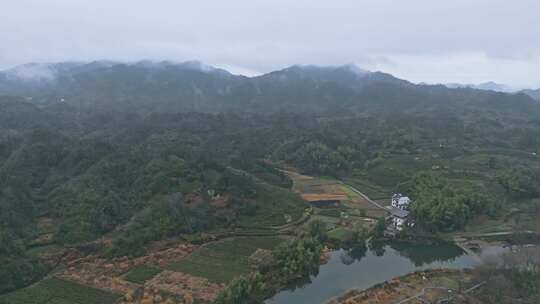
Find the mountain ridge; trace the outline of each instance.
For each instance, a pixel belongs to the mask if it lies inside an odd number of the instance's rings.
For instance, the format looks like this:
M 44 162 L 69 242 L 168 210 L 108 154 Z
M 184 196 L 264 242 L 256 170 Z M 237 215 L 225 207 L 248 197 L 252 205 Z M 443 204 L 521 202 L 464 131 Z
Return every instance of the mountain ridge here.
M 449 88 L 439 85 L 415 84 L 386 73 L 365 71 L 352 64 L 337 66 L 295 65 L 259 76 L 249 77 L 233 74 L 225 70 L 206 65 L 198 61 L 191 61 L 179 63 L 147 60 L 130 63 L 121 63 L 110 61 L 96 61 L 88 63 L 72 62 L 45 64 L 31 64 L 0 73 L 0 95 L 22 96 L 32 103 L 48 105 L 62 103 L 85 109 L 103 109 L 141 112 L 213 112 L 264 113 L 283 112 L 310 113 L 326 116 L 355 115 L 366 112 L 383 114 L 398 113 L 402 111 L 424 111 L 440 109 L 464 111 L 464 107 L 479 107 L 492 106 L 505 107 L 514 112 L 519 106 L 536 110 L 531 104 L 535 101 L 524 94 L 511 94 L 466 88 Z M 9 77 L 10 73 L 29 77 L 31 81 Z M 38 68 L 37 73 L 31 74 L 31 68 Z M 43 71 L 50 67 L 50 75 Z
M 520 91 L 520 92 L 525 94 L 536 100 L 540 101 L 540 89 L 528 89 Z

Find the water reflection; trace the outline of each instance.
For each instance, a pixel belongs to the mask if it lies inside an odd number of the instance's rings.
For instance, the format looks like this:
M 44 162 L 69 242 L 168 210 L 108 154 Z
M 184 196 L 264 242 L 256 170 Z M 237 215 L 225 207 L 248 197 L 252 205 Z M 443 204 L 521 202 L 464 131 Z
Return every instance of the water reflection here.
M 355 262 L 359 262 L 364 256 L 365 258 L 368 248 L 367 246 L 363 244 L 359 244 L 342 250 L 340 255 L 340 259 L 342 263 L 346 265 L 350 265 L 354 263 Z
M 387 244 L 402 256 L 406 258 L 410 261 L 417 267 L 419 267 L 436 262 L 442 263 L 443 262 L 450 262 L 455 261 L 456 258 L 464 254 L 464 251 L 459 247 L 452 244 L 444 243 L 436 245 L 410 244 L 402 242 L 392 242 Z
M 384 255 L 385 253 L 386 242 L 378 241 L 373 241 L 369 243 L 369 250 L 376 256 L 380 257 Z
M 333 251 L 330 255 L 330 260 L 319 268 L 319 273 L 294 284 L 287 290 L 281 292 L 265 303 L 270 304 L 284 304 L 323 303 L 332 297 L 339 295 L 351 288 L 366 288 L 390 279 L 399 276 L 422 269 L 443 268 L 452 268 L 457 269 L 471 267 L 476 264 L 476 260 L 463 252 L 459 247 L 447 244 L 429 245 L 414 245 L 402 243 L 377 243 L 373 242 L 367 246 L 359 246 Z

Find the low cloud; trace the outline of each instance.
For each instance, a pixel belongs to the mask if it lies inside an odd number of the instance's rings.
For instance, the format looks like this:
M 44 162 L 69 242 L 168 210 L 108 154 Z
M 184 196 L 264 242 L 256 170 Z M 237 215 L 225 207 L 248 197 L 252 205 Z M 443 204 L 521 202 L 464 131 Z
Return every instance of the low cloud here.
M 476 84 L 491 81 L 509 85 L 516 89 L 540 86 L 540 50 L 533 55 L 525 57 L 491 57 L 484 53 L 480 52 L 454 53 L 426 55 L 394 54 L 385 54 L 386 61 L 380 61 L 368 66 L 369 69 L 382 70 L 394 74 L 399 77 L 405 78 L 414 82 L 443 83 L 467 83 Z
M 55 72 L 49 65 L 43 64 L 26 64 L 24 65 L 20 65 L 14 68 L 9 70 L 9 76 L 12 77 L 28 81 L 45 81 L 54 80 L 56 76 Z
M 337 2 L 298 0 L 211 1 L 205 0 L 195 2 L 164 0 L 157 2 L 138 0 L 94 1 L 72 0 L 20 0 L 3 3 L 0 14 L 2 26 L 0 33 L 0 69 L 30 62 L 107 59 L 129 61 L 145 59 L 182 61 L 199 60 L 211 65 L 228 68 L 235 73 L 254 75 L 296 64 L 336 65 L 353 62 L 363 68 L 387 71 L 414 81 L 475 83 L 491 80 L 508 83 L 517 86 L 540 86 L 538 73 L 540 42 L 540 1 L 534 0 L 509 1 L 505 0 L 399 1 L 342 0 Z

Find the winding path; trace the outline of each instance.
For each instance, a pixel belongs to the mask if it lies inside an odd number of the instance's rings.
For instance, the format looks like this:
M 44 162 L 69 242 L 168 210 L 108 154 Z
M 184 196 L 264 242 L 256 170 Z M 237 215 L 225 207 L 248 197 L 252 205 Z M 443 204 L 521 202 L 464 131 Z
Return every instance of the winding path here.
M 340 182 L 343 184 L 347 186 L 354 192 L 358 194 L 367 201 L 377 207 L 386 211 L 386 212 L 390 212 L 387 208 L 369 198 L 368 196 L 357 189 L 351 185 L 344 182 Z

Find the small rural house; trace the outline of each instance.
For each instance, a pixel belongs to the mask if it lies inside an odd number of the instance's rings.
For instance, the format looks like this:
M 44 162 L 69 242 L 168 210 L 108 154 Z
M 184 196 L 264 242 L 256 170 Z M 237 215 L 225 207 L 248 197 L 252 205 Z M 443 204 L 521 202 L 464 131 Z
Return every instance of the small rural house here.
M 400 193 L 396 193 L 392 195 L 391 206 L 390 211 L 392 219 L 392 228 L 397 231 L 401 231 L 405 225 L 412 225 L 412 223 L 408 222 L 409 210 L 410 205 L 412 201 L 409 197 L 405 196 Z
M 397 208 L 393 208 L 391 209 L 392 223 L 392 228 L 393 228 L 397 231 L 402 231 L 405 224 L 406 226 L 408 218 L 409 213 L 408 211 Z

